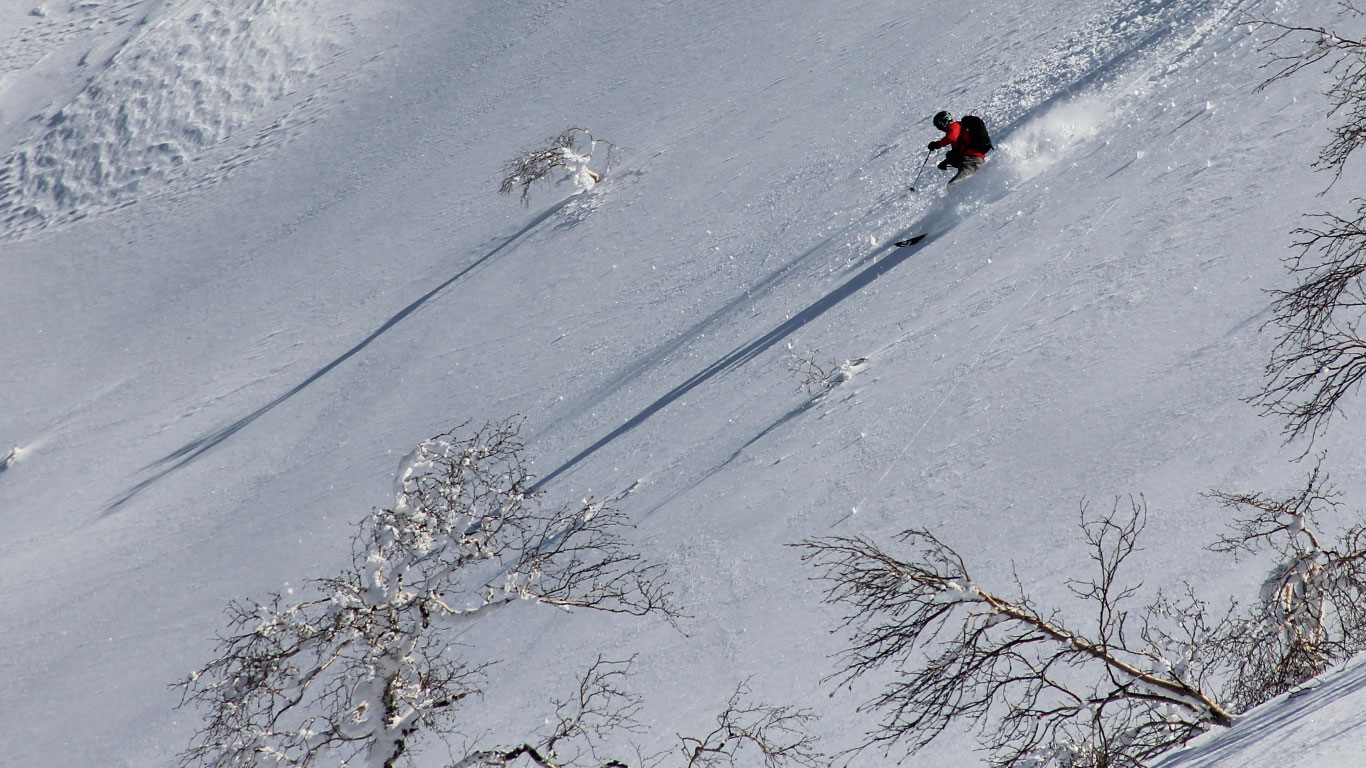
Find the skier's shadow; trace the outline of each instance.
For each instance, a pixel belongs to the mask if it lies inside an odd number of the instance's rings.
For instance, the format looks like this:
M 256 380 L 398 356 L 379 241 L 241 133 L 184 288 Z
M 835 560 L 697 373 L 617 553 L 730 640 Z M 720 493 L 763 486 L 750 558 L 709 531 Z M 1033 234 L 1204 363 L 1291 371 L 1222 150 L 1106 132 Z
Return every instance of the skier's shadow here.
M 885 273 L 897 267 L 917 251 L 939 238 L 943 232 L 929 235 L 915 246 L 897 249 L 893 243 L 905 235 L 899 235 L 873 251 L 866 258 L 874 262 L 817 301 L 761 336 L 720 358 L 655 400 L 630 419 L 537 481 L 530 490 L 538 491 L 607 445 L 638 427 L 650 418 L 698 387 L 717 376 L 741 366 L 780 342 L 868 286 Z
M 292 388 L 243 417 L 210 433 L 188 443 L 164 457 L 142 468 L 143 472 L 154 470 L 152 474 L 136 484 L 106 506 L 100 518 L 108 517 L 143 491 L 170 474 L 186 466 L 302 391 L 341 365 L 433 299 L 439 294 L 492 259 L 575 200 L 576 196 L 571 196 L 544 211 L 524 227 L 456 274 L 430 290 L 397 312 L 361 341 Z

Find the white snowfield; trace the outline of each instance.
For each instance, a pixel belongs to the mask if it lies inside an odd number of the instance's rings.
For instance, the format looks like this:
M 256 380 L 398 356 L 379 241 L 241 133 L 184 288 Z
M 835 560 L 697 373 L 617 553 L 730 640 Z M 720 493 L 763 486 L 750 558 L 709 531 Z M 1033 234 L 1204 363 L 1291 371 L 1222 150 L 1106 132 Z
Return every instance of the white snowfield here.
M 419 442 L 456 425 L 518 417 L 546 504 L 617 497 L 641 553 L 667 565 L 685 618 L 680 625 L 514 605 L 461 633 L 470 660 L 495 659 L 485 697 L 463 706 L 461 732 L 494 744 L 533 736 L 596 654 L 636 655 L 646 755 L 705 728 L 742 680 L 760 700 L 813 708 L 826 750 L 851 748 L 877 720 L 857 710 L 881 679 L 833 690 L 838 618 L 791 544 L 816 535 L 864 535 L 891 546 L 895 532 L 922 526 L 962 553 L 979 585 L 1007 589 L 1015 572 L 1039 604 L 1067 603 L 1066 579 L 1088 574 L 1076 515 L 1142 494 L 1150 514 L 1133 576 L 1149 590 L 1191 582 L 1210 603 L 1253 599 L 1270 562 L 1206 552 L 1230 519 L 1206 490 L 1288 492 L 1305 475 L 1302 444 L 1283 445 L 1280 423 L 1248 406 L 1271 347 L 1267 290 L 1288 285 L 1281 261 L 1304 214 L 1346 209 L 1366 168 L 1354 157 L 1339 184 L 1310 168 L 1331 127 L 1318 69 L 1255 91 L 1267 72 L 1248 18 L 1333 24 L 1336 3 L 1301 0 L 964 0 L 536 0 L 530 1 L 0 0 L 0 767 L 173 766 L 199 725 L 172 685 L 210 658 L 227 603 L 293 589 L 348 563 L 355 522 L 392 501 L 396 470 Z M 1194 742 L 1163 766 L 1357 766 L 1366 747 L 1364 672 L 1359 660 Z M 623 148 L 597 182 L 555 179 L 534 188 L 527 207 L 497 193 L 505 161 L 573 125 Z M 947 196 L 932 160 L 911 192 L 938 109 L 985 117 L 997 146 L 985 168 Z M 1366 454 L 1359 392 L 1316 445 L 1352 513 L 1366 508 Z M 984 759 L 968 731 L 949 733 L 915 755 L 862 753 L 852 765 L 973 765 Z M 790 370 L 791 351 L 811 351 L 843 373 L 815 397 Z M 446 766 L 466 746 L 419 742 L 415 765 Z M 925 231 L 921 244 L 897 250 L 891 243 Z

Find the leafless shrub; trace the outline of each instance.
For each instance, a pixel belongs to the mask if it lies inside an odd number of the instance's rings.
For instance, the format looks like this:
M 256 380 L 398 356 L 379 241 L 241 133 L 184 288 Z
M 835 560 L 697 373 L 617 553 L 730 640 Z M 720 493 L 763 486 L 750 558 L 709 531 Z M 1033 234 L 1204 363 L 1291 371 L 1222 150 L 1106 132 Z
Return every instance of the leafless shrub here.
M 789 369 L 797 378 L 801 387 L 811 396 L 818 397 L 828 392 L 851 377 L 858 366 L 865 362 L 865 358 L 846 359 L 842 364 L 830 359 L 827 363 L 818 362 L 819 350 L 812 350 L 799 354 L 790 342 L 787 346 L 789 358 Z
M 183 703 L 205 710 L 205 723 L 182 758 L 182 764 L 221 767 L 273 763 L 310 767 L 325 760 L 389 768 L 409 751 L 411 740 L 419 731 L 439 736 L 453 732 L 457 704 L 486 685 L 481 667 L 461 660 L 451 629 L 521 600 L 635 615 L 675 616 L 663 571 L 626 549 L 620 534 L 626 524 L 620 513 L 588 501 L 580 508 L 547 511 L 534 502 L 515 422 L 502 422 L 461 437 L 452 432 L 423 443 L 405 465 L 395 506 L 373 512 L 358 528 L 351 566 L 338 576 L 307 582 L 304 599 L 274 595 L 263 603 L 233 603 L 228 610 L 228 634 L 221 636 L 216 657 L 182 682 Z
M 1210 547 L 1213 551 L 1237 554 L 1267 550 L 1275 554 L 1277 563 L 1262 586 L 1260 598 L 1246 618 L 1234 625 L 1224 643 L 1238 663 L 1232 666 L 1229 703 L 1242 710 L 1291 689 L 1361 650 L 1366 650 L 1366 525 L 1360 522 L 1341 531 L 1334 542 L 1322 537 L 1319 516 L 1338 513 L 1340 496 L 1321 469 L 1321 458 L 1301 491 L 1287 498 L 1277 499 L 1258 494 L 1215 492 L 1211 494 L 1227 507 L 1247 514 L 1235 520 L 1232 531 Z
M 884 718 L 862 745 L 914 752 L 959 720 L 977 724 L 994 766 L 1036 765 L 1062 768 L 1139 766 L 1152 756 L 1184 742 L 1213 725 L 1229 726 L 1234 716 L 1208 692 L 1209 677 L 1221 659 L 1206 641 L 1224 632 L 1223 621 L 1209 625 L 1205 606 L 1190 596 L 1181 600 L 1162 599 L 1135 614 L 1130 607 L 1138 587 L 1121 582 L 1120 569 L 1134 551 L 1147 513 L 1141 502 L 1134 502 L 1128 515 L 1116 510 L 1097 519 L 1082 509 L 1081 526 L 1097 574 L 1068 585 L 1087 611 L 1086 629 L 1072 629 L 1058 610 L 1045 612 L 1023 593 L 1009 599 L 974 583 L 960 555 L 925 529 L 910 529 L 897 539 L 915 554 L 904 561 L 861 536 L 812 539 L 800 545 L 829 585 L 826 601 L 847 607 L 845 623 L 853 638 L 834 681 L 841 684 L 889 667 L 897 678 L 861 709 L 879 711 Z
M 499 192 L 507 196 L 518 190 L 521 202 L 528 206 L 531 187 L 560 169 L 575 177 L 580 186 L 588 187 L 600 181 L 601 175 L 589 167 L 599 143 L 606 148 L 605 169 L 610 168 L 614 151 L 621 149 L 609 141 L 596 138 L 585 128 L 571 127 L 547 139 L 544 146 L 524 151 L 506 163 L 504 167 L 504 175 Z

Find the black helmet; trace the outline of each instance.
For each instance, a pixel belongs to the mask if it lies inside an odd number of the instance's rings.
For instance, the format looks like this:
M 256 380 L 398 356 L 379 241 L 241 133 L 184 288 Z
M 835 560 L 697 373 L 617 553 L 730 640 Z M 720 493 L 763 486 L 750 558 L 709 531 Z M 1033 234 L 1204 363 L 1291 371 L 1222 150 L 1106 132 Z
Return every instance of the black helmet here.
M 952 114 L 947 111 L 940 111 L 933 117 L 933 125 L 940 130 L 946 130 L 950 124 L 955 121 Z

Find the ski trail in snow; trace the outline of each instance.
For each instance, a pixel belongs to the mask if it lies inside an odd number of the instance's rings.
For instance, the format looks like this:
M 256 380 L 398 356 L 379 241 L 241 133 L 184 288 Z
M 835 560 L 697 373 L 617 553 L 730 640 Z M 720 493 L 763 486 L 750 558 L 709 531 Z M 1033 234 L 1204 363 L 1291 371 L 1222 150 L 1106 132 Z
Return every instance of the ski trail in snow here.
M 957 378 L 945 394 L 911 436 L 900 452 L 894 457 L 885 470 L 847 515 L 834 523 L 832 527 L 839 525 L 858 513 L 865 503 L 869 494 L 878 488 L 907 454 L 920 435 L 933 420 L 942 408 L 983 361 L 993 350 L 996 344 L 1008 329 L 1015 324 L 1024 308 L 1032 304 L 1042 288 L 1064 263 L 1068 261 L 1079 246 L 1075 246 L 1053 261 L 1030 295 L 1009 315 L 1006 321 L 991 339 L 980 351 L 972 363 Z M 1118 201 L 1117 197 L 1109 203 L 1099 216 L 1093 219 L 1078 242 L 1083 243 L 1087 242 L 1095 228 L 1113 209 Z M 903 340 L 904 336 L 878 352 L 882 352 Z
M 966 185 L 980 187 L 985 179 L 998 190 L 985 196 L 986 205 L 1059 163 L 1126 116 L 1132 106 L 1151 96 L 1215 31 L 1233 25 L 1231 20 L 1253 0 L 1201 0 L 1188 4 L 1116 3 L 1111 14 L 1102 14 L 1079 24 L 1077 30 L 1048 54 L 988 95 L 979 106 L 964 110 L 984 116 L 998 148 L 984 168 Z M 923 197 L 908 204 L 904 193 L 886 210 L 883 200 L 870 207 L 864 220 L 878 232 L 887 231 L 889 217 L 900 223 L 912 219 L 913 225 L 894 223 L 899 238 L 924 232 L 952 205 L 952 195 L 943 194 L 927 203 Z M 923 158 L 916 152 L 909 167 L 917 167 Z M 931 175 L 920 186 L 932 187 L 938 183 Z M 903 144 L 900 140 L 876 156 L 881 156 Z
M 921 248 L 978 212 L 1008 196 L 1016 187 L 1037 177 L 1099 138 L 1107 128 L 1126 117 L 1132 106 L 1160 86 L 1164 75 L 1171 73 L 1216 30 L 1226 25 L 1250 0 L 1207 0 L 1179 19 L 1190 27 L 1187 35 L 1178 34 L 1175 20 L 1158 28 L 1090 70 L 1081 69 L 1080 78 L 1056 90 L 1037 103 L 1013 115 L 999 133 L 997 148 L 984 168 L 961 185 L 961 191 L 945 194 L 926 205 L 914 224 L 899 229 L 896 238 L 916 234 L 929 233 Z M 1019 78 L 1021 82 L 1005 86 L 988 100 L 994 104 L 1004 103 L 1002 93 L 1024 94 L 1039 86 L 1026 86 L 1038 77 L 1037 66 Z M 904 340 L 909 333 L 870 355 L 877 356 Z M 1179 129 L 1208 113 L 1208 109 L 1191 116 Z
M 861 269 L 885 255 L 893 241 L 929 231 L 931 235 L 919 245 L 923 248 L 981 208 L 990 205 L 1011 192 L 1015 184 L 1029 180 L 1061 160 L 1080 145 L 1098 135 L 1105 123 L 1119 117 L 1107 88 L 1126 93 L 1157 70 L 1170 67 L 1246 0 L 1206 0 L 1186 17 L 1195 30 L 1190 37 L 1178 39 L 1170 52 L 1161 45 L 1177 34 L 1175 27 L 1153 16 L 1142 35 L 1121 44 L 1118 51 L 1100 51 L 1088 38 L 1137 14 L 1142 19 L 1141 9 L 1126 9 L 1119 21 L 1103 16 L 1062 44 L 1052 59 L 1028 70 L 990 96 L 982 114 L 1006 121 L 998 134 L 999 153 L 958 194 L 929 196 L 919 193 L 912 207 L 913 224 L 899 226 L 893 234 L 871 239 L 884 244 L 847 263 L 846 271 Z M 574 402 L 549 430 L 599 405 L 712 326 L 781 286 L 783 278 L 831 245 L 845 239 L 908 196 L 904 189 L 886 194 L 870 204 L 862 220 L 856 220 L 820 240 L 796 258 L 780 266 L 748 290 L 615 375 L 607 386 Z M 1065 58 L 1065 72 L 1074 78 L 1066 84 L 1055 83 Z M 1027 96 L 1034 96 L 1034 104 L 1019 110 Z M 890 213 L 904 221 L 908 212 L 902 209 Z M 1051 82 L 1054 88 L 1043 96 L 1037 93 Z M 881 150 L 875 157 L 891 152 L 899 143 Z M 1203 9 L 1214 4 L 1220 7 L 1206 14 Z

